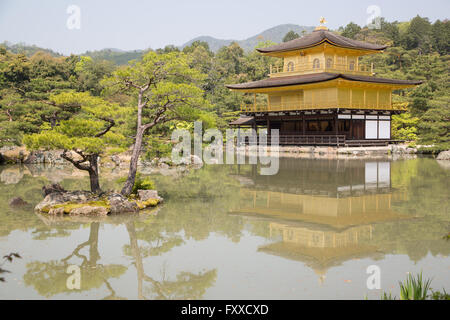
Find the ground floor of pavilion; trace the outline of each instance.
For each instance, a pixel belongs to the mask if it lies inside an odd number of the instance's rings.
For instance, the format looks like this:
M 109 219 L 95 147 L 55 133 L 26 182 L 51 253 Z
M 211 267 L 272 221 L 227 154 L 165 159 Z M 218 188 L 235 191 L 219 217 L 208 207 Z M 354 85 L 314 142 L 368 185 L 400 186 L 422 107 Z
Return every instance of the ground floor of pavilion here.
M 341 146 L 363 146 L 386 145 L 390 143 L 397 142 L 391 139 L 391 118 L 394 111 L 348 110 L 343 110 L 335 109 L 333 110 L 318 110 L 287 112 L 274 112 L 243 114 L 239 119 L 230 123 L 231 126 L 239 128 L 252 128 L 258 131 L 263 130 L 267 130 L 269 137 L 272 129 L 279 129 L 279 141 L 280 145 L 318 145 Z

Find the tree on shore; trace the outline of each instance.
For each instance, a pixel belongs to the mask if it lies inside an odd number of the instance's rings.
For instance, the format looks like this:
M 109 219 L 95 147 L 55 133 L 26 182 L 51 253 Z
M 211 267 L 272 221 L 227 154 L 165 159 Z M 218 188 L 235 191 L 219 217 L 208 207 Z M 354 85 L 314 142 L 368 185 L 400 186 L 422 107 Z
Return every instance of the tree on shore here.
M 125 138 L 117 131 L 117 119 L 123 109 L 105 101 L 98 97 L 93 97 L 88 93 L 81 93 L 69 92 L 51 96 L 50 101 L 56 106 L 66 108 L 69 106 L 80 108 L 80 111 L 69 119 L 61 121 L 58 125 L 52 128 L 48 126 L 39 133 L 25 136 L 24 143 L 30 150 L 47 149 L 63 149 L 62 157 L 69 162 L 74 165 L 77 169 L 87 171 L 90 178 L 90 187 L 92 192 L 97 193 L 101 192 L 99 181 L 98 160 L 99 156 L 105 153 L 106 148 L 111 147 L 120 147 L 125 142 Z
M 104 84 L 109 88 L 110 92 L 120 92 L 129 96 L 134 103 L 135 134 L 133 148 L 128 176 L 121 193 L 125 196 L 130 195 L 136 178 L 138 160 L 142 150 L 144 135 L 151 129 L 160 124 L 176 120 L 196 120 L 206 115 L 205 110 L 209 105 L 203 97 L 204 91 L 199 87 L 205 76 L 197 70 L 189 66 L 189 57 L 182 52 L 172 52 L 164 54 L 149 52 L 144 56 L 142 60 L 115 71 L 112 77 L 105 79 Z
M 293 32 L 292 30 L 287 33 L 286 34 L 283 38 L 282 40 L 283 42 L 287 42 L 295 39 L 300 38 L 300 35 L 294 31 Z

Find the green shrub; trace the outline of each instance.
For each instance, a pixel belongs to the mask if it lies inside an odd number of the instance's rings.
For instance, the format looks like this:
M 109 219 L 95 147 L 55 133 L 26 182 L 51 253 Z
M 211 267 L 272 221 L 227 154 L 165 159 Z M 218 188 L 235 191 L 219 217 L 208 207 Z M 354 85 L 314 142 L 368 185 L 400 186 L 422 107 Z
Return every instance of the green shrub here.
M 144 177 L 138 172 L 136 175 L 135 182 L 132 190 L 132 194 L 136 195 L 138 190 L 154 190 L 155 188 L 154 182 L 149 178 L 148 177 Z M 123 183 L 125 182 L 127 178 L 126 177 L 122 178 L 118 178 L 117 183 Z
M 144 159 L 151 160 L 156 157 L 159 158 L 163 157 L 167 157 L 171 155 L 173 146 L 169 139 L 164 140 L 163 138 L 155 137 L 151 136 L 148 140 L 148 143 L 147 150 L 144 155 Z
M 433 291 L 431 295 L 431 299 L 434 300 L 450 300 L 450 294 L 448 294 L 443 288 L 443 292 L 437 291 Z
M 405 282 L 399 282 L 400 288 L 400 300 L 426 300 L 428 293 L 430 289 L 431 280 L 429 279 L 425 281 L 422 278 L 422 273 L 419 273 L 416 278 L 409 273 L 408 277 Z
M 385 292 L 384 291 L 381 297 L 381 300 L 394 300 L 396 299 L 394 295 L 393 297 L 392 294 L 390 291 L 388 295 L 386 292 Z
M 429 154 L 436 155 L 443 151 L 449 150 L 450 148 L 450 144 L 440 144 L 442 145 L 437 145 L 429 147 L 422 147 L 418 148 L 418 152 L 422 154 Z

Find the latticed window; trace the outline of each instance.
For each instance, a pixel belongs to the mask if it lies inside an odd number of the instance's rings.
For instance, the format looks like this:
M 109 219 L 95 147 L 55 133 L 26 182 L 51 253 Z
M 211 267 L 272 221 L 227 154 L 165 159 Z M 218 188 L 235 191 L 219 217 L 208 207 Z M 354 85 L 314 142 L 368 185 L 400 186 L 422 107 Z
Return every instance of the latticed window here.
M 353 60 L 351 60 L 349 64 L 349 70 L 353 71 L 354 69 L 355 71 L 355 61 Z
M 320 69 L 320 60 L 317 58 L 313 60 L 313 69 Z
M 332 58 L 328 58 L 326 61 L 326 67 L 327 69 L 331 69 L 333 66 L 333 60 Z
M 294 64 L 292 61 L 288 63 L 287 67 L 287 71 L 289 72 L 294 71 Z

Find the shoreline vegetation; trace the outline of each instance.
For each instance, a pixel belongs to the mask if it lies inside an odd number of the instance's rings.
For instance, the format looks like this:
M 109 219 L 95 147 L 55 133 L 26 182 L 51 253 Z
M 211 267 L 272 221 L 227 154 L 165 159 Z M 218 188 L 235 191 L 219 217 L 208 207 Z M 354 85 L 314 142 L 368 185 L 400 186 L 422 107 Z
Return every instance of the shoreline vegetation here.
M 409 273 L 408 274 L 407 279 L 402 282 L 399 282 L 400 292 L 399 300 L 450 300 L 450 293 L 449 295 L 444 288 L 442 291 L 436 291 L 431 288 L 432 279 L 423 279 L 422 273 L 420 273 L 415 276 Z M 397 300 L 397 297 L 393 296 L 391 292 L 387 293 L 383 292 L 381 296 L 381 300 Z

